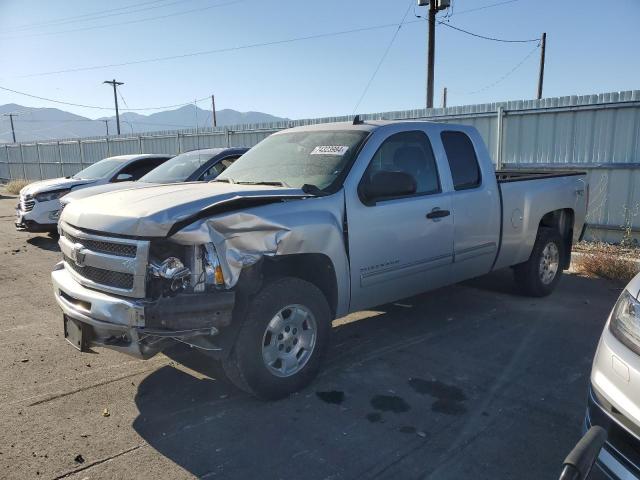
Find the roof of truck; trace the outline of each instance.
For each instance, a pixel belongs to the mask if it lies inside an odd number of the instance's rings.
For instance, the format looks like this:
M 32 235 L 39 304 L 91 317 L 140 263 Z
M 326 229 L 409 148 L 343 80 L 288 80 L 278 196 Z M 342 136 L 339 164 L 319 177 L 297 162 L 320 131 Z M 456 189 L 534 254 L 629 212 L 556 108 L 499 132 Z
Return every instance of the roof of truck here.
M 339 130 L 372 131 L 387 125 L 408 124 L 413 124 L 418 123 L 423 124 L 427 123 L 432 124 L 437 122 L 433 122 L 422 120 L 366 120 L 354 125 L 353 122 L 343 122 L 325 123 L 301 126 L 288 129 L 281 132 L 312 131 L 322 131 Z

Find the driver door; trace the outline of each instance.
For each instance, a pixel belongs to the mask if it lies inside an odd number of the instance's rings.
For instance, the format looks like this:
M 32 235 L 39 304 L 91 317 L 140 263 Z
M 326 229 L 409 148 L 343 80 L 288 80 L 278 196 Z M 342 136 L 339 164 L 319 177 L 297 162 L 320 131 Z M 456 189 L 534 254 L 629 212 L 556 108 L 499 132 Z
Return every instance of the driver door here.
M 443 191 L 436 159 L 427 133 L 422 130 L 396 132 L 383 140 L 373 155 L 361 179 L 357 194 L 350 196 L 347 201 L 347 215 L 351 277 L 351 310 L 358 310 L 390 302 L 447 284 L 449 280 L 453 255 L 453 219 L 450 194 Z M 416 193 L 372 201 L 363 197 L 363 186 L 379 171 L 401 171 L 409 174 L 416 180 Z

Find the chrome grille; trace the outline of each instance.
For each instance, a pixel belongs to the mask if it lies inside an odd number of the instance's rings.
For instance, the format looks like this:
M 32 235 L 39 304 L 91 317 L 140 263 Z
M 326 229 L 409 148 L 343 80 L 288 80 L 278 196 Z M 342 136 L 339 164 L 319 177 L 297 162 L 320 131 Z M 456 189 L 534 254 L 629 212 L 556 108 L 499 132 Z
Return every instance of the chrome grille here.
M 35 204 L 35 200 L 31 198 L 28 198 L 21 196 L 20 201 L 20 209 L 25 212 L 29 212 L 30 211 L 34 208 Z
M 146 293 L 146 279 L 150 241 L 115 237 L 97 233 L 90 233 L 67 224 L 63 218 L 59 223 L 60 238 L 59 243 L 65 266 L 77 282 L 86 287 L 128 297 L 144 298 Z
M 136 258 L 137 249 L 136 245 L 129 244 L 113 243 L 99 240 L 81 239 L 74 236 L 67 231 L 63 230 L 63 236 L 73 243 L 81 243 L 82 245 L 90 250 L 102 253 L 112 254 L 113 255 L 132 258 Z
M 99 284 L 109 286 L 115 288 L 129 290 L 133 288 L 134 279 L 134 275 L 126 273 L 109 271 L 99 268 L 88 266 L 79 266 L 70 258 L 63 254 L 63 258 L 67 265 L 78 274 L 91 281 Z

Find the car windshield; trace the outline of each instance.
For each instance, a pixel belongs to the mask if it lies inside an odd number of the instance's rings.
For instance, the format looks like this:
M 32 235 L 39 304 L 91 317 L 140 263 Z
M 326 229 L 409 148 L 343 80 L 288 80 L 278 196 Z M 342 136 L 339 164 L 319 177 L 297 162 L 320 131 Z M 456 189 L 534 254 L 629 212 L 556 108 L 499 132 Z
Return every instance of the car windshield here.
M 270 136 L 251 149 L 221 174 L 215 181 L 226 181 L 234 183 L 259 184 L 272 184 L 295 188 L 299 188 L 306 184 L 315 186 L 322 189 L 331 185 L 349 163 L 359 146 L 366 136 L 367 132 L 354 130 L 344 131 L 314 131 L 283 133 Z
M 107 158 L 97 162 L 75 174 L 72 178 L 77 179 L 88 180 L 101 179 L 113 175 L 123 163 L 121 160 Z
M 207 162 L 214 156 L 210 153 L 187 152 L 179 155 L 171 159 L 159 166 L 140 178 L 139 182 L 154 183 L 171 183 L 184 181 L 200 167 Z

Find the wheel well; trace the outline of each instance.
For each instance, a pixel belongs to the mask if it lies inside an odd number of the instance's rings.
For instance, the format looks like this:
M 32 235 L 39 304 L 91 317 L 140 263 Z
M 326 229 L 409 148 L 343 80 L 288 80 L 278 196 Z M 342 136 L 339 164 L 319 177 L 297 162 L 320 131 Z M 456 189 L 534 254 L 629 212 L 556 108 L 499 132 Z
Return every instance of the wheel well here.
M 571 250 L 573 241 L 574 221 L 575 216 L 573 209 L 559 209 L 545 214 L 540 221 L 538 228 L 545 227 L 555 228 L 560 234 L 563 240 L 565 254 L 562 263 L 563 269 L 569 269 L 571 258 Z
M 284 255 L 271 257 L 264 256 L 263 273 L 265 277 L 291 276 L 299 278 L 309 282 L 313 284 L 322 291 L 329 305 L 333 317 L 335 317 L 337 306 L 338 296 L 337 281 L 334 267 L 329 257 L 323 254 L 310 254 L 304 254 Z

